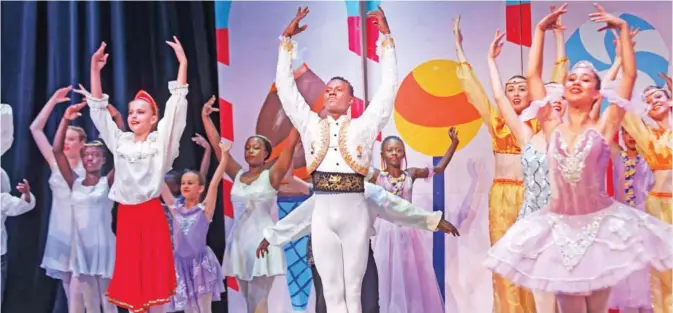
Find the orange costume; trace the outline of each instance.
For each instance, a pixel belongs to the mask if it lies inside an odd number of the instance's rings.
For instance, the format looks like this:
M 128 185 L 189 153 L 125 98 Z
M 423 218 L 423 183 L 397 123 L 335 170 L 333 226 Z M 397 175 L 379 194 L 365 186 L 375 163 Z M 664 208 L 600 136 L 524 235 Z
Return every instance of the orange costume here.
M 671 192 L 673 140 L 673 131 L 669 129 L 664 129 L 648 126 L 637 116 L 627 113 L 623 121 L 623 128 L 635 139 L 639 153 L 645 159 L 655 176 L 655 183 L 646 200 L 646 212 L 670 224 L 672 220 L 673 201 Z M 653 311 L 655 313 L 671 313 L 672 304 L 671 299 L 671 284 L 673 280 L 670 270 L 662 273 L 652 269 L 650 277 Z
M 491 135 L 493 153 L 497 155 L 521 155 L 521 147 L 505 122 L 498 109 L 493 106 L 471 67 L 467 62 L 460 62 L 457 71 L 458 77 L 470 103 L 479 111 Z M 524 192 L 523 182 L 520 178 L 502 177 L 495 177 L 489 192 L 489 234 L 491 245 L 498 241 L 516 221 L 522 203 Z M 533 295 L 528 291 L 495 274 L 493 278 L 494 300 L 493 313 L 531 313 L 536 311 Z M 556 63 L 552 77 L 552 81 L 561 83 L 567 72 L 568 65 L 567 58 L 562 58 Z M 541 130 L 540 123 L 534 119 L 525 123 L 536 133 Z

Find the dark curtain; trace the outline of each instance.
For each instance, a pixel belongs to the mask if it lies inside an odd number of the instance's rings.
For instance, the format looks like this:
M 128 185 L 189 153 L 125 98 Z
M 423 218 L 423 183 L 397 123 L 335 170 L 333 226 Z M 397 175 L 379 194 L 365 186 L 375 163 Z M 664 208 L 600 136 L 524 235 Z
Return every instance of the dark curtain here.
M 214 8 L 214 2 L 12 2 L 2 1 L 1 6 L 2 16 L 1 101 L 14 107 L 15 139 L 13 146 L 0 161 L 15 185 L 22 177 L 29 180 L 38 203 L 34 210 L 18 217 L 8 219 L 6 224 L 9 238 L 7 255 L 9 263 L 7 286 L 2 305 L 2 313 L 67 313 L 67 308 L 61 283 L 48 277 L 40 266 L 47 232 L 51 201 L 51 193 L 47 182 L 50 174 L 49 168 L 36 147 L 29 130 L 29 125 L 55 90 L 66 85 L 81 83 L 89 89 L 90 57 L 103 40 L 107 43 L 110 56 L 102 76 L 104 92 L 111 96 L 111 101 L 125 117 L 128 103 L 139 89 L 145 89 L 155 98 L 161 110 L 169 96 L 168 82 L 177 76 L 177 62 L 172 50 L 165 42 L 175 35 L 181 40 L 189 61 L 189 109 L 186 129 L 181 140 L 180 154 L 174 165 L 175 169 L 198 168 L 204 151 L 189 139 L 196 133 L 204 134 L 199 112 L 206 99 L 217 92 L 217 77 Z M 216 217 L 210 227 L 208 243 L 219 257 L 224 253 L 224 220 Z M 45 129 L 47 136 L 52 139 L 67 104 L 61 104 L 56 107 Z M 75 123 L 86 129 L 90 138 L 98 135 L 88 116 L 88 107 Z M 226 302 L 216 302 L 212 312 L 225 312 Z M 215 216 L 223 216 L 221 201 Z M 211 174 L 217 162 L 212 158 Z M 81 99 L 73 94 L 73 104 Z

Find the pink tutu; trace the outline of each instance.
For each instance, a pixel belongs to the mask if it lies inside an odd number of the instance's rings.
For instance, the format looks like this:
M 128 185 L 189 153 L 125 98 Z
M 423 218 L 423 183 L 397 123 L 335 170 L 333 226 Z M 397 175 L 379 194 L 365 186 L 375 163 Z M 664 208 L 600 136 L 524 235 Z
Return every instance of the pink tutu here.
M 381 313 L 434 312 L 444 312 L 444 305 L 433 267 L 431 248 L 429 243 L 424 238 L 421 230 L 398 226 L 379 218 L 375 222 L 376 235 L 372 239 L 372 244 L 379 277 L 379 301 Z
M 617 202 L 606 208 L 593 213 L 581 215 L 562 215 L 553 213 L 545 209 L 536 212 L 512 226 L 505 236 L 489 250 L 485 264 L 489 269 L 519 285 L 534 290 L 557 293 L 584 294 L 592 291 L 614 286 L 632 274 L 651 265 L 660 272 L 673 267 L 673 227 L 645 213 Z

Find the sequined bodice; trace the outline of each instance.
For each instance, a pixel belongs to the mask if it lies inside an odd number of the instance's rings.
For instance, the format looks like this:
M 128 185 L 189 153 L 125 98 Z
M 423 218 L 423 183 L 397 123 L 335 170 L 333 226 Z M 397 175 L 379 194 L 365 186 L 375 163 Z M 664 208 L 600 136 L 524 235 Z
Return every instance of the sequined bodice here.
M 184 257 L 191 256 L 201 253 L 206 246 L 206 238 L 209 226 L 209 222 L 204 213 L 202 205 L 200 204 L 192 208 L 185 208 L 183 202 L 178 202 L 174 211 L 173 222 L 174 235 L 175 253 L 180 256 Z
M 600 132 L 592 128 L 588 128 L 575 137 L 575 142 L 570 145 L 565 142 L 562 132 L 558 128 L 552 135 L 548 149 L 549 163 L 549 174 L 551 190 L 550 205 L 550 211 L 564 215 L 581 215 L 596 212 L 612 204 L 612 199 L 607 195 L 605 180 L 608 161 L 610 157 L 610 148 L 603 138 Z
M 407 172 L 403 172 L 401 176 L 397 177 L 398 178 L 394 177 L 388 173 L 382 171 L 377 179 L 376 184 L 382 187 L 387 191 L 408 201 L 412 201 L 412 193 L 413 181 L 411 177 Z
M 645 210 L 645 202 L 648 192 L 654 184 L 654 177 L 645 159 L 638 155 L 633 159 L 629 159 L 624 151 L 612 156 L 613 172 L 614 199 L 625 204 L 635 207 L 641 210 Z
M 550 196 L 550 188 L 548 178 L 547 154 L 546 153 L 535 150 L 531 144 L 527 144 L 522 152 L 521 163 L 522 163 L 524 184 L 525 190 L 521 209 L 519 213 L 519 219 L 524 217 L 531 213 L 539 210 L 547 204 Z

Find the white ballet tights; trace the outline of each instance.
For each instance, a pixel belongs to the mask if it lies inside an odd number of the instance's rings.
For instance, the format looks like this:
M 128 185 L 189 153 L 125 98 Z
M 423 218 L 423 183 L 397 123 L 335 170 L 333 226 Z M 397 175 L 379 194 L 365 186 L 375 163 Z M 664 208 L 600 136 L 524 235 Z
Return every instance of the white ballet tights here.
M 79 276 L 71 278 L 69 286 L 71 299 L 73 301 L 69 301 L 69 313 L 117 313 L 117 307 L 109 302 L 105 294 L 106 291 L 109 284 L 109 279 L 105 279 L 98 276 L 79 275 Z
M 537 313 L 556 313 L 556 298 L 553 293 L 541 292 L 533 292 L 536 310 Z
M 315 207 L 312 219 L 312 250 L 316 268 L 322 280 L 324 297 L 328 313 L 362 313 L 361 294 L 362 283 L 368 260 L 369 238 L 373 229 L 373 215 L 368 211 L 363 194 L 348 193 L 346 194 L 315 194 Z
M 246 300 L 247 310 L 248 313 L 268 313 L 268 296 L 274 280 L 274 277 L 260 276 L 262 277 L 254 277 L 251 281 L 238 280 L 240 290 Z M 201 299 L 199 299 L 199 306 L 201 307 Z M 184 313 L 190 312 L 188 310 Z M 205 311 L 200 312 L 204 313 Z M 208 308 L 210 308 L 209 304 Z
M 608 304 L 610 293 L 610 288 L 594 291 L 588 296 L 581 295 L 559 294 L 555 295 L 557 299 L 560 313 L 608 313 Z
M 199 298 L 197 303 L 198 307 L 194 308 L 189 308 L 184 310 L 185 313 L 212 313 L 212 307 L 211 309 L 212 301 L 212 294 L 208 294 Z

